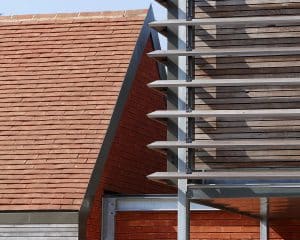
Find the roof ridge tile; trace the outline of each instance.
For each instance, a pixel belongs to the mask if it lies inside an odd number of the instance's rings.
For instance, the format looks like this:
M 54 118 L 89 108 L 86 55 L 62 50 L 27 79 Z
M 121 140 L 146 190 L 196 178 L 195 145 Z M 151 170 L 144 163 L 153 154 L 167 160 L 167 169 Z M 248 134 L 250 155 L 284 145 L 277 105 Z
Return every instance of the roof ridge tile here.
M 77 19 L 103 19 L 120 18 L 143 17 L 145 17 L 147 13 L 147 9 L 139 9 L 137 10 L 128 10 L 110 11 L 88 12 L 65 13 L 42 14 L 30 14 L 18 15 L 0 16 L 0 23 L 3 22 L 7 22 L 28 21 L 38 21 L 68 19 L 76 20 Z

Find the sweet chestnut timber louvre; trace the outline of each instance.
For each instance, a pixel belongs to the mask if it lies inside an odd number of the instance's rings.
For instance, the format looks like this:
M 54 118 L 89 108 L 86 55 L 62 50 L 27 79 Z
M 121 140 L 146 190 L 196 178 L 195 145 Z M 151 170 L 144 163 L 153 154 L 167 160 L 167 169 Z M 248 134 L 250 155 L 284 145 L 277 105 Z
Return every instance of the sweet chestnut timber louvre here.
M 167 110 L 159 110 L 149 114 L 149 117 L 167 120 L 168 130 L 168 141 L 153 142 L 149 147 L 155 149 L 165 149 L 167 153 L 169 172 L 152 173 L 149 178 L 155 180 L 167 180 L 168 184 L 178 183 L 178 239 L 183 240 L 189 239 L 189 201 L 215 203 L 213 199 L 256 198 L 259 203 L 260 210 L 243 209 L 230 201 L 216 202 L 226 210 L 225 203 L 240 211 L 260 218 L 261 226 L 260 239 L 268 239 L 268 224 L 269 202 L 277 199 L 294 197 L 296 200 L 300 195 L 300 111 L 299 107 L 300 95 L 300 37 L 300 1 L 279 0 L 275 1 L 241 0 L 214 1 L 210 0 L 157 0 L 168 9 L 168 20 L 150 23 L 151 27 L 168 37 L 168 50 L 152 52 L 148 55 L 165 64 L 168 70 L 167 78 L 150 83 L 150 87 L 161 89 L 166 93 L 168 101 Z M 275 204 L 273 217 L 284 215 L 284 211 Z

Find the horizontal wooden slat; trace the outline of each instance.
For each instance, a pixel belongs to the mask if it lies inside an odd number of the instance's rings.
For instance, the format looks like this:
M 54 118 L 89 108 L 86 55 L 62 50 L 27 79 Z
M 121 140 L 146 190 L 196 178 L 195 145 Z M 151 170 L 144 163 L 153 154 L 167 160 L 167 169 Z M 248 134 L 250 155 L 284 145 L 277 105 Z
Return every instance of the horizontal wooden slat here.
M 199 87 L 195 89 L 197 96 L 205 96 L 204 97 L 216 96 L 217 92 L 220 95 L 225 98 L 236 97 L 249 97 L 247 98 L 254 97 L 252 98 L 261 97 L 268 97 L 272 96 L 281 97 L 295 97 L 300 94 L 296 91 L 300 91 L 300 87 L 299 83 L 294 85 L 267 85 L 254 85 L 246 86 L 248 85 L 240 86 L 228 86 L 206 87 Z
M 196 124 L 204 130 L 213 130 L 225 128 L 238 128 L 236 129 L 243 128 L 251 129 L 253 130 L 261 128 L 268 128 L 273 129 L 278 128 L 278 130 L 282 130 L 286 131 L 287 129 L 288 128 L 295 127 L 296 130 L 300 125 L 300 124 L 299 120 L 287 119 L 282 120 L 264 119 L 250 119 L 246 121 L 241 119 L 236 119 L 224 118 L 220 120 L 222 121 L 218 121 L 218 125 L 216 125 L 216 118 L 204 118 L 202 119 L 197 119 Z
M 10 224 L 12 225 L 6 224 L 0 224 L 0 239 L 13 239 L 11 240 L 18 239 L 31 240 L 38 239 L 42 240 L 51 239 L 55 240 L 56 239 L 65 239 L 74 240 L 78 239 L 78 224 Z
M 269 16 L 292 15 L 298 15 L 300 6 L 299 2 L 284 2 L 280 1 L 253 3 L 246 2 L 228 1 L 209 1 L 211 2 L 203 1 L 200 4 L 198 0 L 195 5 L 196 6 L 195 10 L 195 14 L 196 18 L 209 18 L 232 17 L 236 17 L 259 16 Z
M 299 137 L 300 133 L 300 131 L 296 128 L 293 130 L 292 128 L 280 129 L 276 129 L 272 128 L 268 130 L 264 128 L 258 129 L 253 129 L 253 130 L 249 128 L 247 130 L 246 126 L 245 128 L 216 128 L 214 132 L 214 130 L 210 130 L 204 129 L 201 131 L 200 129 L 196 129 L 196 134 L 195 138 L 198 140 L 224 140 L 229 139 L 227 140 L 234 139 L 267 139 L 271 138 L 275 139 L 290 138 L 294 139 Z
M 201 0 L 195 0 L 196 7 L 197 5 L 198 7 L 205 6 L 209 6 L 207 5 L 213 6 L 217 6 L 215 5 L 222 6 L 227 6 L 246 5 L 252 5 L 273 4 L 277 4 L 290 5 L 294 3 L 300 3 L 300 1 L 298 0 L 242 0 L 244 1 L 236 0 L 228 0 L 224 1 L 208 0 L 205 1 Z

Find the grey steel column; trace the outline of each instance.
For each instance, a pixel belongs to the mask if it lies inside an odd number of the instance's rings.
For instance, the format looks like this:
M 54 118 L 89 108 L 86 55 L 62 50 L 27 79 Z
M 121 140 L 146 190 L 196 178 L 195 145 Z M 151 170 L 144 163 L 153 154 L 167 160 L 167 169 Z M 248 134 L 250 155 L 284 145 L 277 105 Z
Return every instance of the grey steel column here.
M 189 240 L 190 236 L 190 203 L 187 194 L 187 179 L 178 180 L 178 229 L 177 240 Z M 187 118 L 181 116 L 178 120 L 178 141 L 183 142 L 187 141 Z M 188 156 L 186 148 L 178 148 L 178 172 L 186 172 Z M 186 50 L 187 36 L 187 26 L 178 26 L 178 50 Z M 178 56 L 178 78 L 184 81 L 187 77 L 187 57 Z M 186 111 L 187 103 L 187 87 L 179 87 L 178 92 L 178 110 Z M 178 19 L 186 19 L 187 13 L 187 0 L 178 0 Z
M 101 240 L 114 240 L 115 238 L 115 223 L 116 203 L 116 199 L 114 198 L 103 198 L 102 205 L 102 233 Z
M 178 214 L 178 233 L 177 240 L 189 240 L 189 228 L 190 224 L 189 221 L 190 203 L 187 196 L 187 180 L 178 180 L 178 200 L 177 204 Z M 182 57 L 172 56 L 168 58 L 167 69 L 167 79 L 179 79 L 185 81 L 187 76 L 187 57 Z M 188 156 L 186 148 L 170 148 L 168 152 L 168 171 L 176 171 L 184 173 L 186 172 L 187 160 Z M 167 37 L 168 39 L 168 49 L 171 50 L 178 50 L 176 49 L 186 50 L 187 33 L 187 26 L 173 26 L 168 29 Z M 178 118 L 168 119 L 168 140 L 182 141 L 185 142 L 187 137 L 187 118 L 183 117 L 184 118 Z M 187 91 L 186 87 L 175 88 L 169 88 L 167 92 L 168 106 L 167 104 L 169 110 L 182 110 L 186 111 Z M 168 7 L 168 19 L 186 19 L 187 0 L 173 0 L 172 3 Z
M 268 222 L 269 206 L 268 198 L 261 198 L 260 201 L 260 240 L 268 240 L 269 238 L 269 226 Z

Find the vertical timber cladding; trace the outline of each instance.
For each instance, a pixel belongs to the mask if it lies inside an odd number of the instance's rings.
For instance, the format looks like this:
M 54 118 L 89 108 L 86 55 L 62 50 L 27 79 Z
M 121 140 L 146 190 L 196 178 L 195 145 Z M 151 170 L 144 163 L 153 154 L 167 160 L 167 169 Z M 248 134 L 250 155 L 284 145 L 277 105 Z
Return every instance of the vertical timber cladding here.
M 284 109 L 300 107 L 300 86 L 256 86 L 246 87 L 221 87 L 197 88 L 195 94 L 195 110 L 208 109 L 218 110 L 241 109 Z M 195 47 L 199 49 L 237 47 L 251 47 L 300 46 L 300 25 L 267 25 L 251 25 L 244 26 L 205 26 L 197 27 L 195 31 Z M 197 58 L 195 74 L 197 79 L 206 78 L 239 78 L 300 77 L 300 55 L 294 56 L 250 57 L 233 57 Z M 300 133 L 300 119 L 245 119 L 223 118 L 197 118 L 195 139 L 227 140 L 234 139 L 299 139 Z M 296 149 L 283 150 L 279 149 L 273 150 L 269 149 L 259 150 L 254 148 L 241 150 L 202 149 L 196 150 L 196 170 L 205 169 L 283 167 L 300 167 L 300 151 Z M 195 0 L 195 18 L 239 17 L 291 15 L 300 15 L 300 0 L 245 0 L 209 1 Z

